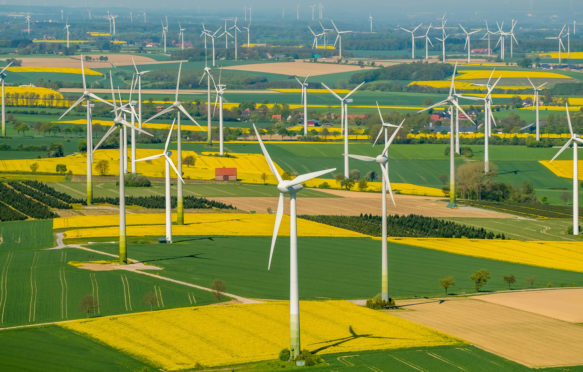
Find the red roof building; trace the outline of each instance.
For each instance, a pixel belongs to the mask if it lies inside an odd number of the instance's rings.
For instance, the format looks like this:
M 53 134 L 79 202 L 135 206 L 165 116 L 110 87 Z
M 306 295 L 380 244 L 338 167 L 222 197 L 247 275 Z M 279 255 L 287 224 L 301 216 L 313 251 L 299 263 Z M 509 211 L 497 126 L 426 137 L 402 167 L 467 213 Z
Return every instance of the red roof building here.
M 215 168 L 215 180 L 224 181 L 236 181 L 237 179 L 237 168 Z

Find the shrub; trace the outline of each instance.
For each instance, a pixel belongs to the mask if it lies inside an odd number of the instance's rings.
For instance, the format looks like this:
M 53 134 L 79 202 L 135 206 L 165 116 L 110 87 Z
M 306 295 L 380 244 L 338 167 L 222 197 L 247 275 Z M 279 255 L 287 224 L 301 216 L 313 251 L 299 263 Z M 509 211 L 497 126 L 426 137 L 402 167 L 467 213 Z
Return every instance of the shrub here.
M 511 285 L 515 283 L 516 281 L 516 277 L 512 274 L 511 274 L 503 277 L 504 281 L 508 284 L 508 288 L 511 289 Z
M 448 288 L 455 285 L 455 282 L 453 277 L 451 275 L 440 280 L 440 286 L 445 289 L 445 294 L 448 295 Z
M 475 288 L 477 292 L 479 292 L 482 286 L 486 285 L 488 280 L 490 279 L 490 273 L 485 269 L 480 269 L 470 276 L 470 278 L 474 283 Z
M 367 189 L 368 188 L 368 184 L 366 180 L 366 179 L 362 178 L 358 183 L 358 187 L 360 191 L 363 191 Z
M 217 300 L 221 300 L 221 299 L 226 288 L 225 282 L 219 279 L 215 279 L 212 284 L 211 288 Z
M 373 309 L 383 309 L 392 307 L 396 306 L 394 301 L 391 297 L 387 300 L 383 300 L 380 294 L 379 294 L 371 299 L 367 299 L 366 304 L 367 307 Z
M 109 170 L 109 162 L 106 160 L 101 160 L 97 162 L 95 166 L 96 169 L 102 176 L 107 174 Z
M 142 175 L 136 174 L 130 174 L 132 173 L 124 175 L 125 186 L 130 187 L 148 187 L 152 186 L 150 180 L 146 177 Z
M 300 352 L 300 354 L 296 357 L 296 361 L 302 360 L 305 362 L 305 366 L 313 366 L 324 361 L 318 356 L 313 354 L 309 351 L 305 349 Z
M 281 350 L 279 354 L 279 360 L 284 361 L 288 361 L 290 360 L 291 354 L 289 349 L 285 348 L 286 349 Z
M 331 186 L 327 183 L 329 182 L 324 182 L 319 185 L 318 184 L 318 188 L 323 189 L 330 189 Z
M 67 172 L 67 168 L 66 164 L 57 164 L 56 167 L 56 171 L 57 173 L 61 173 L 63 174 Z

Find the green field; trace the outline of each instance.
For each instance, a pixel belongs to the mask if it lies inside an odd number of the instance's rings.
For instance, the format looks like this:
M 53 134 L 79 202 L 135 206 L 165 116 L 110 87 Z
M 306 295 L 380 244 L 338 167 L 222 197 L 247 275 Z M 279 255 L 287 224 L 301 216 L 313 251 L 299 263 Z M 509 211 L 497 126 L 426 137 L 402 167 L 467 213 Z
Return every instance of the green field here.
M 206 285 L 216 278 L 224 280 L 229 292 L 247 297 L 285 299 L 288 295 L 286 288 L 289 282 L 289 238 L 279 237 L 272 264 L 271 271 L 267 271 L 270 237 L 179 237 L 175 245 L 163 246 L 156 244 L 130 244 L 128 250 L 129 257 L 164 267 L 163 275 L 189 282 Z M 511 273 L 517 277 L 516 288 L 527 288 L 526 278 L 537 276 L 535 287 L 546 287 L 549 282 L 556 286 L 576 284 L 583 285 L 583 279 L 579 273 L 564 271 L 458 255 L 399 244 L 391 243 L 389 247 L 390 294 L 395 298 L 443 295 L 443 289 L 438 285 L 441 278 L 451 275 L 456 279 L 456 287 L 452 289 L 458 294 L 474 293 L 474 287 L 469 275 L 484 267 L 490 271 L 492 279 L 483 290 L 490 291 L 508 289 L 502 277 Z M 366 238 L 319 238 L 299 237 L 299 258 L 300 296 L 304 299 L 350 299 L 371 297 L 380 292 L 380 241 Z M 115 253 L 118 247 L 110 244 L 93 244 L 92 248 Z M 193 255 L 197 257 L 180 258 Z

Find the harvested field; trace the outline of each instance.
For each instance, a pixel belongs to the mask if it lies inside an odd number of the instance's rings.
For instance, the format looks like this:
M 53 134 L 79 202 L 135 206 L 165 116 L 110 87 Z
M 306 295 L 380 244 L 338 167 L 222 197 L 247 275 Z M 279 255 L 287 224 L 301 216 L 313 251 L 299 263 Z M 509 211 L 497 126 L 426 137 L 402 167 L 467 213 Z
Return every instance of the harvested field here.
M 583 289 L 579 288 L 572 288 L 570 289 L 562 289 L 538 291 L 529 291 L 510 293 L 501 293 L 483 296 L 479 297 L 480 300 L 521 310 L 538 314 L 572 323 L 583 323 Z
M 297 204 L 298 214 L 319 215 L 323 214 L 332 215 L 359 215 L 363 213 L 381 215 L 380 193 L 351 192 L 336 190 L 318 190 L 336 196 L 332 198 L 321 197 L 316 204 L 300 200 Z M 388 213 L 401 215 L 416 214 L 431 217 L 470 217 L 493 218 L 515 218 L 515 216 L 471 207 L 446 208 L 446 200 L 442 198 L 406 195 L 395 195 L 396 209 L 389 200 Z M 218 197 L 213 199 L 232 205 L 239 209 L 264 213 L 269 207 L 274 211 L 277 207 L 277 198 L 273 197 Z M 285 207 L 288 214 L 288 202 Z
M 480 300 L 480 296 L 469 299 L 455 299 L 442 301 L 412 300 L 407 304 L 404 300 L 398 303 L 408 310 L 388 311 L 394 316 L 413 321 L 462 339 L 480 348 L 532 368 L 583 365 L 583 327 L 540 315 Z M 539 303 L 546 301 L 542 296 Z M 539 290 L 538 294 L 544 296 L 543 292 Z
M 362 70 L 361 66 L 353 65 L 347 65 L 323 63 L 318 63 L 306 62 L 299 60 L 293 62 L 269 63 L 259 64 L 251 64 L 235 66 L 223 67 L 224 69 L 259 72 L 279 74 L 294 76 L 314 76 Z
M 132 65 L 132 57 L 133 57 L 137 65 L 157 64 L 176 63 L 180 61 L 158 61 L 148 57 L 140 56 L 134 56 L 127 54 L 107 54 L 99 56 L 105 56 L 109 59 L 106 61 L 92 61 L 83 63 L 85 68 L 109 68 L 113 65 L 119 66 Z M 74 68 L 79 68 L 80 64 L 80 56 L 75 56 L 73 57 L 37 58 L 31 57 L 19 58 L 22 62 L 22 67 L 51 67 Z

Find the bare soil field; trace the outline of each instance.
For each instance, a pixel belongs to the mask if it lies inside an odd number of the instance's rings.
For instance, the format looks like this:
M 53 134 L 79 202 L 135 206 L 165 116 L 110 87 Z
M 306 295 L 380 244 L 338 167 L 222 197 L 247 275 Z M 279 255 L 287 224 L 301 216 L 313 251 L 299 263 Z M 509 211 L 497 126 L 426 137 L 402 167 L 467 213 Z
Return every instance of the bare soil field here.
M 94 61 L 84 62 L 84 66 L 87 68 L 108 68 L 113 66 L 111 65 L 119 66 L 132 65 L 132 57 L 134 58 L 136 65 L 161 64 L 176 63 L 181 61 L 158 61 L 149 57 L 141 56 L 134 56 L 127 54 L 102 54 L 108 57 L 108 61 Z M 31 57 L 17 58 L 22 61 L 22 67 L 52 67 L 75 68 L 80 68 L 80 56 L 74 56 L 72 57 L 49 57 L 37 58 Z M 99 56 L 91 56 L 94 58 L 99 58 Z
M 511 293 L 503 293 L 480 296 L 480 300 L 521 310 L 538 314 L 572 323 L 583 323 L 583 289 L 577 288 L 570 288 L 566 289 L 562 289 L 538 291 L 526 291 Z
M 77 268 L 93 271 L 102 271 L 125 270 L 133 271 L 140 270 L 162 270 L 162 268 L 155 266 L 151 265 L 147 265 L 143 263 L 139 262 L 133 262 L 128 265 L 122 265 L 118 263 L 113 262 L 109 263 L 98 263 L 86 262 L 80 264 Z
M 235 66 L 224 67 L 224 69 L 247 71 L 270 73 L 294 76 L 314 76 L 362 70 L 363 69 L 370 69 L 371 67 L 362 68 L 356 65 L 352 65 L 321 63 L 305 62 L 301 60 L 297 60 L 293 62 L 270 63 L 258 64 L 251 64 Z
M 372 193 L 351 192 L 338 190 L 318 190 L 343 198 L 312 198 L 300 200 L 297 204 L 298 214 L 318 215 L 322 214 L 333 215 L 358 215 L 364 213 L 381 215 L 380 194 Z M 515 218 L 512 215 L 470 207 L 446 208 L 446 202 L 444 198 L 404 195 L 395 195 L 396 209 L 389 201 L 388 208 L 388 213 L 401 215 L 416 214 L 431 217 L 465 217 L 488 218 Z M 215 200 L 230 204 L 242 210 L 249 211 L 264 212 L 269 208 L 276 211 L 278 198 L 274 197 L 216 197 Z M 301 193 L 297 196 L 301 199 Z M 288 212 L 286 202 L 286 214 Z
M 474 345 L 487 351 L 532 368 L 539 368 L 583 365 L 583 327 L 556 319 L 517 309 L 480 300 L 481 297 L 439 300 L 420 300 L 398 301 L 404 310 L 390 310 L 389 314 L 422 324 L 465 340 Z M 540 303 L 546 301 L 541 297 Z

